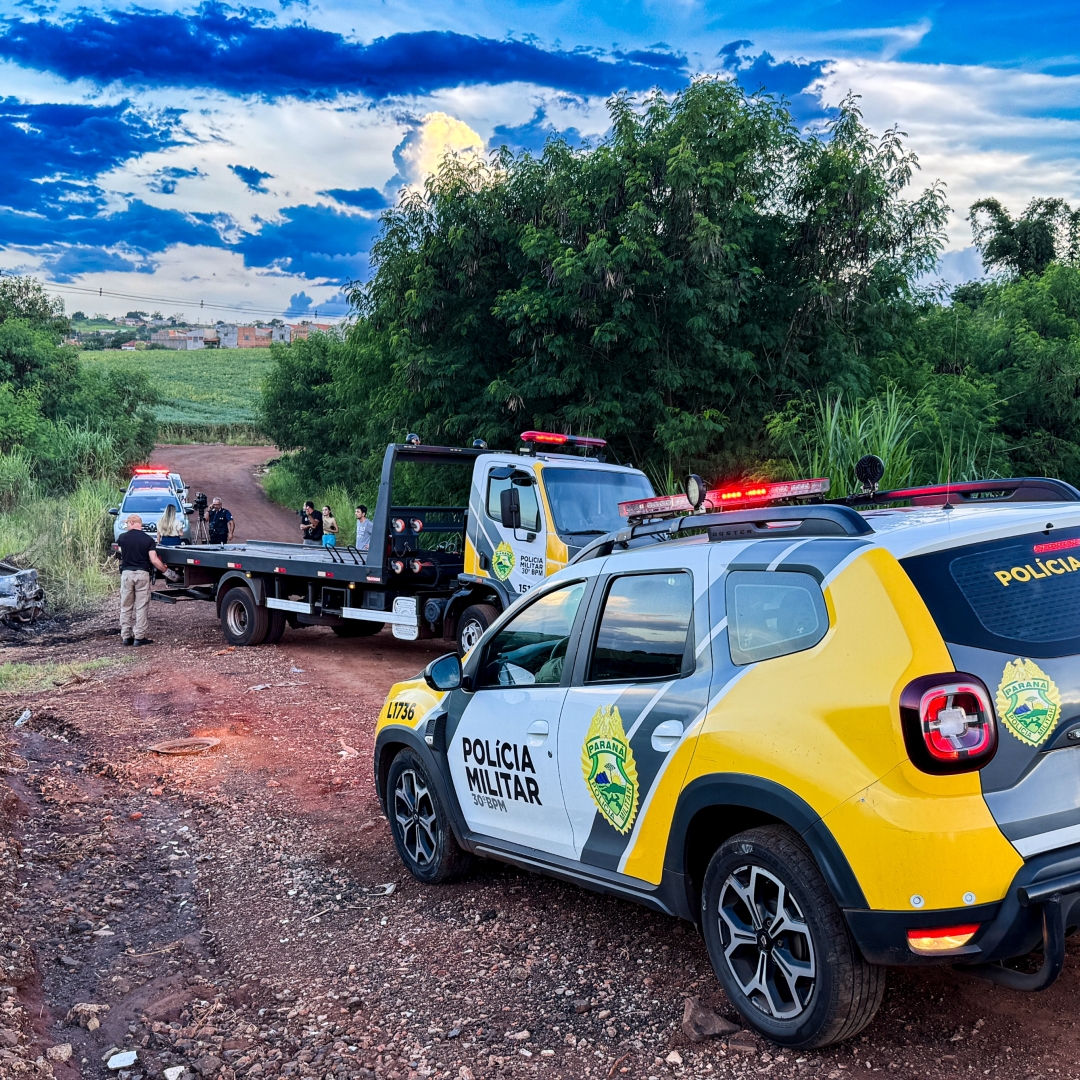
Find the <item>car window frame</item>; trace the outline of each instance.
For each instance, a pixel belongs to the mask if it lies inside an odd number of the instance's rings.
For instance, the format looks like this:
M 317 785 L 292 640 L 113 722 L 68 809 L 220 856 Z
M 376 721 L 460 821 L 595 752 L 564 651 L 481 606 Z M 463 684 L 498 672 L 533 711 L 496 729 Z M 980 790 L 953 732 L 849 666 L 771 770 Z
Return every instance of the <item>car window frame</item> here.
M 488 632 L 489 636 L 471 654 L 464 670 L 470 684 L 470 694 L 491 690 L 529 690 L 534 684 L 509 687 L 499 684 L 476 686 L 478 675 L 487 665 L 490 650 L 495 639 L 507 625 L 528 608 L 553 592 L 576 585 L 583 584 L 585 588 L 571 627 L 562 677 L 558 683 L 547 683 L 535 684 L 537 688 L 545 689 L 569 686 L 576 667 L 581 634 L 596 586 L 595 577 L 580 577 L 552 583 L 543 589 L 527 594 L 529 600 L 518 608 L 516 604 L 505 610 L 499 620 L 492 624 Z
M 579 659 L 575 666 L 571 685 L 578 687 L 612 686 L 626 684 L 674 682 L 692 676 L 697 669 L 696 640 L 696 606 L 694 588 L 695 581 L 694 572 L 689 566 L 638 569 L 606 574 L 597 582 L 590 607 L 587 635 L 582 636 L 582 642 L 587 641 L 587 645 L 579 649 Z M 629 577 L 669 575 L 678 573 L 689 575 L 691 587 L 691 610 L 680 673 L 621 680 L 608 679 L 592 680 L 587 678 L 601 625 L 604 608 L 612 586 L 616 580 Z

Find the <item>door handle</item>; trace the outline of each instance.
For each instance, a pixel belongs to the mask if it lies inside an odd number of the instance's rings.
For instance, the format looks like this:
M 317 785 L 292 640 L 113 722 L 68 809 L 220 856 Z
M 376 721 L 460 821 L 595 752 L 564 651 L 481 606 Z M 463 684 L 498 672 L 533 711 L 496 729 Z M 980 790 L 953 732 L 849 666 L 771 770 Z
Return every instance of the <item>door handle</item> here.
M 546 739 L 549 733 L 549 725 L 547 721 L 543 720 L 539 720 L 534 722 L 527 728 L 526 732 L 529 744 L 533 746 L 538 746 Z
M 658 752 L 665 753 L 674 748 L 682 738 L 683 732 L 682 724 L 675 720 L 669 720 L 658 725 L 654 730 L 651 737 L 651 744 L 653 749 Z

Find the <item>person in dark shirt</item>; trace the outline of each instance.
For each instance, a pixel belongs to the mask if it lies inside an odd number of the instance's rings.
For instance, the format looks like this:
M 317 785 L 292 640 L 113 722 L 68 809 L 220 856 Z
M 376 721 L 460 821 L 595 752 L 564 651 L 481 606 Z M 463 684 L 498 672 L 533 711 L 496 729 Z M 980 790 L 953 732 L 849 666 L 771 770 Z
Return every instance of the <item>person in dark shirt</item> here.
M 136 514 L 130 514 L 126 520 L 126 531 L 116 540 L 119 552 L 121 575 L 120 622 L 122 644 L 140 646 L 152 644 L 152 640 L 148 637 L 148 618 L 150 599 L 150 571 L 153 566 L 164 573 L 172 581 L 178 576 L 166 566 L 157 553 L 155 540 L 143 531 L 142 518 Z
M 231 543 L 235 526 L 232 514 L 223 507 L 222 500 L 216 496 L 212 501 L 208 516 L 208 534 L 210 543 Z
M 307 524 L 301 524 L 301 528 L 304 545 L 313 546 L 323 546 L 323 516 L 321 512 L 316 510 L 313 502 L 309 501 L 304 504 L 304 515 L 307 520 Z

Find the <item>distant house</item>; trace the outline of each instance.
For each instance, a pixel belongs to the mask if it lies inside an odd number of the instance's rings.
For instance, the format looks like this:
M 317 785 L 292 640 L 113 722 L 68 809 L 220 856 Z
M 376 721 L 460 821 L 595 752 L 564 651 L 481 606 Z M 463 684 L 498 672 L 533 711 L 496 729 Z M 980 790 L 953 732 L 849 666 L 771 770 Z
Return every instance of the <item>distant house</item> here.
M 217 328 L 221 348 L 267 348 L 273 342 L 289 343 L 291 337 L 287 326 L 271 326 L 237 325 L 218 323 Z
M 167 329 L 154 332 L 151 336 L 151 343 L 163 345 L 168 349 L 183 350 L 201 349 L 218 342 L 214 331 L 202 328 L 193 329 Z
M 140 346 L 133 340 L 121 344 L 120 349 L 122 351 L 136 351 Z
M 291 331 L 291 340 L 306 340 L 312 332 L 328 332 L 335 328 L 332 324 L 324 324 L 302 321 L 301 323 L 289 326 L 287 329 Z

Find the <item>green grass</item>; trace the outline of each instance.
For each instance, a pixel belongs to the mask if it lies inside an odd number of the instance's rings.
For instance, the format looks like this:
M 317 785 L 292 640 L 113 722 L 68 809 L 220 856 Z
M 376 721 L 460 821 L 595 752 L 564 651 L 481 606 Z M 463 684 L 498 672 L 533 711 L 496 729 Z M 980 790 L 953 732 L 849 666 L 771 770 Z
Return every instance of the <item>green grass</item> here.
M 154 350 L 123 352 L 118 350 L 84 351 L 79 355 L 84 364 L 122 372 L 146 372 L 163 400 L 153 411 L 162 425 L 254 425 L 263 379 L 272 364 L 270 348 L 221 350 L 215 349 L 186 351 Z
M 0 692 L 25 691 L 56 688 L 72 681 L 85 681 L 88 674 L 135 659 L 131 658 L 99 658 L 91 661 L 59 663 L 0 663 Z
M 0 515 L 0 559 L 11 554 L 19 566 L 36 568 L 46 593 L 47 612 L 78 612 L 95 608 L 116 587 L 118 576 L 115 560 L 109 558 L 113 521 L 105 509 L 118 503 L 121 494 L 107 481 L 83 481 L 70 495 L 46 498 L 29 491 L 14 509 Z

